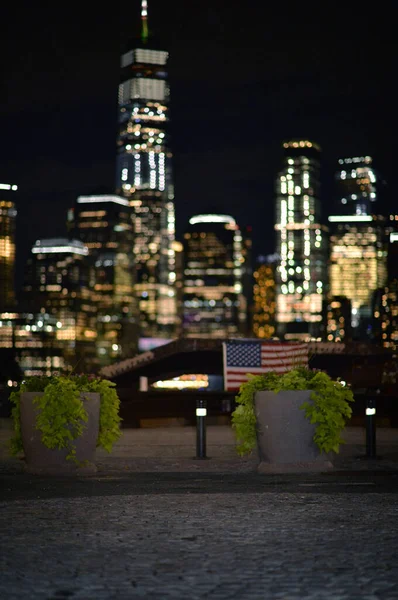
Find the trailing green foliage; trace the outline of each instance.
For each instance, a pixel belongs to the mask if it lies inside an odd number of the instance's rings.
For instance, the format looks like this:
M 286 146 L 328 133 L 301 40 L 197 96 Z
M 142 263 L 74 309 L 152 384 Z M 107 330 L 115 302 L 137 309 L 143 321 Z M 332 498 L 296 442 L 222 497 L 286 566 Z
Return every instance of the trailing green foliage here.
M 235 430 L 237 441 L 236 447 L 238 454 L 243 455 L 250 453 L 255 448 L 257 443 L 256 424 L 256 418 L 254 410 L 254 396 L 257 391 L 268 389 L 268 381 L 273 374 L 270 373 L 265 375 L 250 375 L 248 381 L 241 385 L 239 392 L 236 398 L 237 407 L 232 414 L 232 425 Z
M 96 446 L 101 447 L 110 452 L 114 443 L 121 435 L 120 428 L 120 421 L 119 412 L 120 402 L 115 388 L 116 384 L 108 380 L 94 379 L 89 384 L 89 391 L 99 393 L 101 396 L 100 421 L 99 426 L 99 434 Z
M 14 433 L 10 441 L 10 452 L 12 455 L 16 455 L 20 454 L 23 450 L 22 437 L 21 433 L 20 412 L 20 398 L 21 388 L 11 392 L 10 397 L 9 397 L 12 407 L 11 416 L 12 414 Z
M 20 420 L 20 398 L 22 392 L 43 392 L 42 396 L 35 397 L 33 402 L 37 409 L 36 427 L 42 434 L 41 440 L 47 448 L 68 448 L 67 460 L 76 461 L 76 452 L 73 441 L 81 436 L 88 420 L 88 415 L 81 397 L 83 392 L 99 393 L 101 397 L 100 405 L 99 432 L 97 443 L 97 447 L 101 447 L 110 452 L 114 443 L 121 436 L 119 410 L 120 402 L 113 382 L 86 375 L 77 376 L 34 377 L 28 378 L 22 382 L 19 388 L 11 393 L 10 398 L 13 405 L 12 414 L 14 425 L 14 434 L 11 440 L 10 447 L 11 454 L 16 455 L 23 451 Z
M 232 425 L 235 431 L 237 442 L 237 451 L 240 455 L 249 454 L 257 445 L 256 418 L 254 407 L 254 396 L 257 391 L 269 390 L 276 393 L 287 390 L 312 390 L 311 401 L 305 403 L 301 406 L 310 422 L 316 425 L 314 437 L 314 441 L 321 452 L 333 452 L 338 453 L 340 444 L 344 443 L 341 437 L 341 433 L 352 412 L 350 404 L 354 400 L 352 391 L 337 381 L 332 380 L 326 373 L 308 369 L 304 367 L 299 367 L 283 374 L 272 372 L 262 375 L 251 375 L 248 381 L 242 384 L 236 399 L 237 406 L 232 415 Z

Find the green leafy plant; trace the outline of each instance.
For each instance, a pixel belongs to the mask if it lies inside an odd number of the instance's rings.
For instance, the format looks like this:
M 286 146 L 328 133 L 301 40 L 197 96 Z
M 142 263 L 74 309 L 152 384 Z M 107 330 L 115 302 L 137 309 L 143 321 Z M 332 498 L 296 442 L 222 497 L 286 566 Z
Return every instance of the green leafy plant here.
M 242 384 L 236 399 L 237 406 L 232 415 L 232 425 L 235 431 L 237 442 L 237 451 L 240 455 L 249 454 L 257 445 L 256 418 L 254 407 L 254 396 L 257 391 L 268 390 L 277 393 L 283 390 L 312 390 L 310 402 L 304 402 L 301 408 L 311 423 L 316 425 L 314 437 L 314 441 L 320 451 L 325 453 L 332 452 L 338 453 L 340 445 L 344 443 L 341 433 L 352 413 L 350 403 L 354 400 L 352 391 L 341 383 L 330 378 L 326 373 L 302 367 L 298 367 L 282 374 L 272 372 L 261 375 L 250 375 L 248 381 Z
M 11 393 L 10 400 L 13 405 L 12 414 L 14 425 L 14 434 L 10 443 L 10 453 L 16 455 L 23 451 L 20 420 L 20 400 L 22 392 L 43 392 L 43 395 L 35 397 L 33 402 L 37 409 L 36 427 L 41 433 L 41 439 L 44 445 L 49 448 L 68 448 L 67 460 L 76 461 L 76 452 L 73 441 L 81 436 L 88 420 L 88 415 L 81 397 L 81 393 L 99 393 L 101 397 L 99 423 L 99 433 L 97 441 L 97 447 L 101 447 L 110 452 L 114 443 L 121 436 L 120 427 L 121 420 L 119 413 L 120 402 L 113 382 L 88 375 L 77 375 L 65 376 L 61 375 L 48 377 L 34 377 L 28 378 L 21 383 L 20 387 Z

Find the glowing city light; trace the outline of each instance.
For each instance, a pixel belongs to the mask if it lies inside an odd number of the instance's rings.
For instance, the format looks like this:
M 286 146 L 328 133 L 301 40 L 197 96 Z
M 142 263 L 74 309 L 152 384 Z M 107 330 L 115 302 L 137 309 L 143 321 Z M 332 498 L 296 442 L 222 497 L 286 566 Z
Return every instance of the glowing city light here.
M 89 196 L 78 196 L 77 203 L 81 204 L 100 203 L 102 202 L 109 203 L 109 202 L 125 206 L 129 206 L 129 201 L 125 199 L 118 196 L 112 195 L 93 195 Z
M 56 238 L 50 239 L 37 240 L 31 250 L 33 254 L 69 253 L 86 256 L 89 252 L 88 247 L 78 240 L 69 240 L 65 238 Z
M 328 217 L 329 222 L 368 222 L 373 220 L 373 217 L 370 215 L 345 215 L 347 216 L 339 215 L 334 215 Z
M 225 223 L 230 225 L 234 225 L 237 223 L 233 217 L 226 215 L 204 214 L 202 215 L 198 215 L 193 217 L 189 220 L 189 224 L 193 225 L 203 223 Z

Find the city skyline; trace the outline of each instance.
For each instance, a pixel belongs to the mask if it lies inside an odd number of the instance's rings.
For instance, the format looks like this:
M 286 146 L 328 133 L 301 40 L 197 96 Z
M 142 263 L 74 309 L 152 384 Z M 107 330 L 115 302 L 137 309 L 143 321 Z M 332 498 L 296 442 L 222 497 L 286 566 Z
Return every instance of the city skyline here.
M 277 9 L 269 14 L 254 5 L 249 23 L 240 20 L 239 14 L 216 2 L 207 7 L 195 2 L 182 12 L 182 1 L 168 6 L 154 0 L 149 4 L 149 30 L 157 35 L 170 54 L 170 75 L 172 90 L 172 129 L 176 184 L 176 220 L 178 240 L 192 214 L 205 211 L 205 205 L 212 204 L 219 212 L 231 214 L 241 226 L 253 224 L 254 253 L 273 253 L 274 194 L 273 181 L 279 166 L 281 141 L 298 137 L 316 140 L 323 148 L 322 209 L 331 204 L 336 164 L 340 157 L 370 155 L 387 182 L 393 167 L 389 150 L 389 65 L 393 52 L 387 13 L 374 13 L 372 20 L 363 25 L 371 30 L 365 45 L 361 41 L 363 34 L 349 27 L 349 8 L 345 20 L 331 19 L 326 30 L 319 30 L 316 12 L 309 19 L 293 11 L 288 19 Z M 130 38 L 139 34 L 139 2 L 131 4 L 120 20 L 116 14 L 82 16 L 77 25 L 68 13 L 62 23 L 55 23 L 37 7 L 23 22 L 12 28 L 17 15 L 9 8 L 9 29 L 15 41 L 8 40 L 7 59 L 4 81 L 8 102 L 1 119 L 3 180 L 18 183 L 17 264 L 19 279 L 31 247 L 37 238 L 64 234 L 66 212 L 78 195 L 92 193 L 97 188 L 113 189 L 115 166 L 114 145 L 119 56 Z

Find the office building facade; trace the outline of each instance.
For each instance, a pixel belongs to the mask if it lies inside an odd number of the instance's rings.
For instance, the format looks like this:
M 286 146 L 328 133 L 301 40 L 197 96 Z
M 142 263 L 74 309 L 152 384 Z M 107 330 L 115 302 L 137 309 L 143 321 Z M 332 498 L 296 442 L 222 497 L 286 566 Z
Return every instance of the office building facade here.
M 373 292 L 378 288 L 385 285 L 387 278 L 387 237 L 385 220 L 382 216 L 368 215 L 349 216 L 331 215 L 329 219 L 331 229 L 330 240 L 330 291 L 332 296 L 344 296 L 351 302 L 352 318 L 351 317 L 352 327 L 356 330 L 362 321 L 364 325 L 371 317 L 372 310 L 371 305 Z
M 369 215 L 375 212 L 374 207 L 377 200 L 377 193 L 376 186 L 377 178 L 376 173 L 372 165 L 372 158 L 368 156 L 341 158 L 338 162 L 339 166 L 336 175 L 338 194 L 338 209 L 335 214 L 346 215 Z
M 183 335 L 187 337 L 202 337 L 217 338 L 240 337 L 245 333 L 247 321 L 247 301 L 243 294 L 244 257 L 242 250 L 242 235 L 235 220 L 230 215 L 204 214 L 192 217 L 189 222 L 189 226 L 184 235 L 184 302 Z
M 339 296 L 330 296 L 325 301 L 324 312 L 325 334 L 326 341 L 331 342 L 345 342 L 350 341 L 352 337 L 351 316 L 351 303 L 348 298 Z
M 327 228 L 321 224 L 320 185 L 320 149 L 318 145 L 308 140 L 296 140 L 283 143 L 284 156 L 282 168 L 276 181 L 276 223 L 275 227 L 277 239 L 276 252 L 281 258 L 276 274 L 277 296 L 276 318 L 278 336 L 285 339 L 298 339 L 306 341 L 322 337 L 322 313 L 323 301 L 327 292 Z
M 97 334 L 95 305 L 92 300 L 93 275 L 86 261 L 89 249 L 79 240 L 59 238 L 37 240 L 33 247 L 26 269 L 23 301 L 25 312 L 31 311 L 33 321 L 25 331 L 28 339 L 35 332 L 42 336 L 33 336 L 46 347 L 46 341 L 53 350 L 48 356 L 62 356 L 63 360 L 49 363 L 55 368 L 61 368 L 86 370 L 95 367 L 95 342 Z M 28 353 L 20 355 L 27 359 L 30 353 Z M 34 315 L 38 315 L 36 324 Z
M 330 238 L 330 292 L 332 296 L 343 296 L 351 302 L 351 322 L 354 338 L 372 338 L 372 300 L 374 292 L 387 284 L 388 225 L 386 219 L 377 213 L 377 178 L 370 156 L 339 158 L 336 176 L 337 186 L 337 205 L 336 214 L 329 216 Z
M 4 183 L 0 183 L 0 310 L 12 310 L 15 306 L 15 232 L 17 211 L 15 203 L 18 186 L 14 184 Z
M 254 279 L 253 289 L 252 318 L 252 335 L 258 338 L 270 339 L 276 335 L 276 270 L 279 257 L 274 256 L 259 256 L 256 261 L 253 275 Z
M 175 260 L 175 271 L 176 277 L 175 281 L 176 303 L 176 309 L 177 317 L 175 335 L 178 339 L 182 334 L 182 329 L 184 309 L 184 248 L 182 243 L 178 241 L 173 241 L 172 248 L 174 252 Z
M 76 353 L 72 358 L 65 350 L 65 341 L 58 338 L 59 325 L 58 316 L 41 312 L 37 313 L 21 311 L 23 312 L 14 312 L 0 313 L 0 348 L 10 352 L 16 361 L 24 377 L 39 376 L 50 376 L 55 374 L 71 372 L 76 362 Z M 84 365 L 79 364 L 79 369 L 84 371 Z
M 94 282 L 91 292 L 91 298 L 96 308 L 97 328 L 96 346 L 98 359 L 101 365 L 107 364 L 116 358 L 130 355 L 138 349 L 138 333 L 137 314 L 134 293 L 134 270 L 133 255 L 131 251 L 133 239 L 132 209 L 127 199 L 114 195 L 92 195 L 90 196 L 79 196 L 73 209 L 68 214 L 68 227 L 75 237 L 81 240 L 88 249 L 87 261 L 94 271 Z
M 395 351 L 398 346 L 398 279 L 393 279 L 385 286 L 376 290 L 373 294 L 372 303 L 372 311 L 373 321 L 372 325 L 373 341 L 384 347 Z
M 172 158 L 169 129 L 169 103 L 170 99 L 167 70 L 168 52 L 148 45 L 147 12 L 147 2 L 141 2 L 142 36 L 121 58 L 121 76 L 118 101 L 119 108 L 118 119 L 116 193 L 129 200 L 133 212 L 134 236 L 133 250 L 136 275 L 135 293 L 140 314 L 140 329 L 143 335 L 166 337 L 174 334 L 178 322 L 175 289 L 175 253 L 173 246 L 175 233 L 174 193 L 172 171 Z
M 376 290 L 373 295 L 372 309 L 373 323 L 373 337 L 375 341 L 381 345 L 394 351 L 398 348 L 398 234 L 394 226 L 394 230 L 389 232 L 389 238 L 387 267 L 388 279 L 386 285 Z M 396 223 L 396 217 L 393 215 L 389 218 Z

